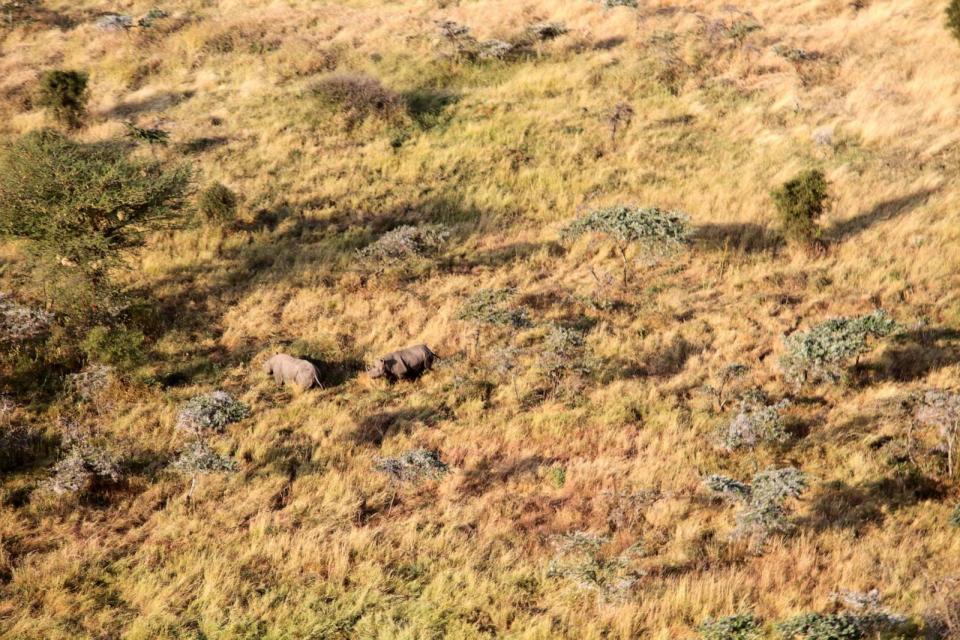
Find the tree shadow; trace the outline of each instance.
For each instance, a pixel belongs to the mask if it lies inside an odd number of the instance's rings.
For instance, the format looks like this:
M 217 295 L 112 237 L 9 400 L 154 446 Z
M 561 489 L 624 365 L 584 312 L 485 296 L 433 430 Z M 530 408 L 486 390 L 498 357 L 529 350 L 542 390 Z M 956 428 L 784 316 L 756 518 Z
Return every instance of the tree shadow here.
M 178 143 L 175 147 L 178 153 L 189 155 L 198 154 L 224 145 L 229 142 L 229 138 L 222 136 L 212 136 L 208 137 L 201 137 L 195 138 Z
M 912 194 L 898 198 L 883 201 L 875 205 L 870 209 L 846 220 L 836 223 L 827 231 L 827 235 L 839 240 L 842 240 L 862 232 L 877 224 L 902 216 L 924 203 L 934 194 L 940 190 L 939 188 L 922 189 Z
M 284 218 L 290 214 L 290 210 L 285 207 L 281 207 L 276 209 L 261 209 L 256 212 L 252 220 L 248 221 L 235 221 L 232 226 L 233 230 L 238 232 L 255 233 L 261 231 L 273 232 Z
M 891 380 L 901 382 L 909 382 L 921 379 L 933 372 L 960 363 L 960 331 L 948 328 L 921 329 L 903 333 L 873 362 L 860 364 L 861 371 L 873 381 Z
M 771 252 L 781 249 L 784 245 L 783 238 L 766 226 L 753 223 L 710 223 L 697 226 L 692 239 L 706 249 L 714 251 L 733 250 L 743 253 L 754 253 Z
M 502 484 L 512 477 L 524 473 L 534 473 L 542 466 L 555 463 L 555 459 L 548 459 L 538 455 L 534 455 L 499 463 L 489 458 L 484 458 L 461 474 L 459 486 L 462 493 L 471 496 L 481 495 L 489 486 Z
M 821 531 L 833 529 L 846 529 L 860 531 L 869 526 L 881 524 L 889 513 L 929 500 L 939 500 L 946 496 L 946 489 L 934 479 L 924 476 L 915 470 L 901 475 L 851 485 L 841 481 L 832 481 L 820 486 L 812 498 L 810 513 L 801 520 L 802 525 Z
M 180 92 L 164 92 L 139 100 L 119 104 L 103 112 L 103 116 L 109 118 L 127 118 L 144 113 L 162 111 L 193 97 L 194 91 L 184 91 Z
M 446 109 L 460 100 L 460 95 L 447 91 L 439 91 L 429 88 L 420 88 L 404 93 L 402 96 L 411 119 L 422 129 L 426 130 L 436 126 L 441 123 L 443 115 Z
M 456 262 L 457 267 L 468 269 L 476 267 L 489 267 L 498 268 L 515 261 L 527 259 L 545 247 L 551 255 L 555 255 L 563 250 L 562 245 L 554 241 L 545 242 L 517 242 L 473 253 Z
M 618 36 L 606 38 L 596 41 L 591 48 L 596 51 L 609 51 L 623 45 L 626 41 L 625 37 Z
M 364 362 L 357 358 L 348 358 L 341 360 L 332 360 L 324 358 L 318 358 L 308 355 L 299 354 L 294 356 L 307 361 L 317 368 L 321 385 L 325 388 L 336 387 L 356 378 L 359 373 L 364 370 Z
M 382 411 L 362 417 L 356 421 L 356 429 L 350 434 L 350 439 L 358 444 L 373 445 L 379 447 L 388 436 L 396 434 L 409 434 L 416 426 L 432 427 L 449 416 L 449 411 L 444 405 L 437 407 L 428 406 Z

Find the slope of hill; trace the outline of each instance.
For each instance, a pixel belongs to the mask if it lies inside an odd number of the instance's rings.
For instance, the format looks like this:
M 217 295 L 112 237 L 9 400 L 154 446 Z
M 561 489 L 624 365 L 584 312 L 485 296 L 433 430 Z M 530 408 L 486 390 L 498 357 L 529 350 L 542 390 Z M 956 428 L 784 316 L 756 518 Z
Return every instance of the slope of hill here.
M 41 430 L 47 443 L 33 459 L 2 476 L 0 508 L 0 636 L 7 638 L 693 638 L 702 620 L 751 611 L 773 638 L 773 624 L 803 613 L 836 611 L 835 592 L 880 590 L 884 605 L 930 634 L 949 620 L 943 595 L 960 572 L 960 530 L 949 525 L 960 494 L 942 456 L 905 407 L 918 391 L 955 388 L 960 374 L 960 218 L 953 179 L 960 162 L 958 45 L 944 28 L 943 3 L 919 0 L 776 0 L 737 7 L 713 0 L 639 0 L 639 7 L 555 0 L 441 2 L 192 0 L 177 2 L 38 0 L 4 3 L 0 65 L 0 132 L 8 140 L 52 123 L 32 98 L 41 72 L 55 67 L 89 72 L 90 100 L 84 127 L 69 134 L 85 143 L 124 137 L 127 123 L 169 132 L 169 144 L 136 150 L 142 157 L 191 165 L 197 187 L 221 181 L 241 197 L 238 220 L 154 234 L 115 277 L 144 296 L 157 313 L 145 336 L 143 362 L 114 372 L 93 401 L 81 402 L 64 387 L 42 394 L 0 378 L 14 421 Z M 785 336 L 836 316 L 866 315 L 880 306 L 902 325 L 900 337 L 878 342 L 844 381 L 795 389 L 779 369 Z M 630 252 L 635 275 L 622 286 L 620 255 L 602 238 L 565 239 L 563 226 L 582 213 L 619 202 L 684 211 L 694 229 L 688 249 L 653 261 Z M 808 488 L 789 506 L 791 528 L 758 546 L 732 536 L 743 507 L 717 498 L 702 483 L 712 473 L 746 481 L 771 466 L 808 473 Z M 212 443 L 238 470 L 186 479 L 169 468 L 186 439 L 175 426 L 183 402 L 220 388 L 251 409 Z M 95 495 L 57 495 L 46 488 L 66 422 L 94 425 L 120 458 L 124 480 Z M 809 166 L 825 170 L 832 197 L 819 252 L 785 245 L 779 238 L 769 191 Z M 737 393 L 759 386 L 773 402 L 786 398 L 786 441 L 730 452 L 715 436 L 737 414 Z M 378 268 L 357 252 L 401 225 L 442 225 L 452 235 L 437 255 Z M 444 360 L 421 380 L 389 385 L 367 378 L 362 365 L 381 353 L 424 341 Z M 325 388 L 301 393 L 276 388 L 259 366 L 279 349 L 308 354 L 325 363 Z M 504 305 L 526 312 L 524 326 L 478 326 L 459 317 L 464 301 L 486 289 L 509 289 Z M 0 248 L 0 288 L 26 300 L 44 300 L 22 243 Z M 437 452 L 446 469 L 414 479 L 382 473 L 383 459 L 422 449 Z M 733 362 L 748 366 L 723 411 L 705 389 Z M 96 26 L 107 12 L 142 17 L 155 5 L 166 12 L 149 25 L 111 31 Z M 562 375 L 547 376 L 554 326 L 584 336 L 561 351 Z M 551 39 L 523 35 L 542 22 L 562 23 L 567 31 Z M 529 44 L 497 59 L 491 40 Z M 443 35 L 445 20 L 466 26 L 474 38 Z

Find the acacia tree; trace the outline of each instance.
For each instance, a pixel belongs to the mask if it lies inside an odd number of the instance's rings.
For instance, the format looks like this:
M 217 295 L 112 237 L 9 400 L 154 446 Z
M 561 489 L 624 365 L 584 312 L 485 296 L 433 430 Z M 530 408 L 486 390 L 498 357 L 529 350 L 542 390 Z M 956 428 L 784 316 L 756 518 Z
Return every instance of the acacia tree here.
M 842 378 L 850 361 L 858 362 L 860 357 L 870 350 L 869 338 L 883 338 L 895 333 L 900 327 L 884 310 L 879 309 L 869 314 L 850 318 L 833 318 L 817 325 L 805 332 L 796 332 L 783 340 L 786 350 L 781 360 L 781 367 L 787 380 L 799 387 L 808 382 L 826 381 L 835 383 Z
M 612 239 L 623 264 L 623 285 L 628 285 L 630 277 L 630 266 L 627 254 L 629 248 L 636 244 L 650 257 L 665 255 L 677 250 L 686 244 L 690 233 L 687 215 L 677 212 L 666 211 L 656 207 L 646 208 L 638 208 L 624 205 L 617 205 L 596 210 L 577 218 L 563 230 L 562 236 L 566 238 L 577 238 L 589 234 L 600 234 Z
M 529 326 L 530 322 L 525 308 L 509 306 L 508 301 L 517 293 L 511 287 L 502 289 L 480 289 L 463 302 L 457 314 L 458 319 L 473 323 L 476 327 L 474 337 L 474 346 L 475 352 L 479 347 L 481 334 L 484 327 L 510 327 L 517 329 Z
M 0 235 L 25 240 L 41 256 L 60 266 L 80 270 L 90 282 L 103 282 L 110 268 L 121 265 L 125 251 L 141 245 L 147 232 L 176 225 L 184 204 L 190 173 L 184 165 L 166 169 L 160 163 L 130 158 L 124 146 L 114 143 L 78 143 L 53 130 L 40 130 L 26 135 L 7 145 L 0 153 Z
M 785 504 L 788 499 L 798 497 L 807 489 L 808 480 L 807 475 L 792 466 L 778 469 L 769 469 L 756 474 L 749 484 L 721 475 L 711 475 L 703 481 L 710 490 L 741 503 L 745 506 L 737 518 L 737 526 L 733 536 L 749 538 L 755 550 L 760 550 L 768 538 L 775 533 L 786 533 L 792 530 L 793 525 L 788 519 L 790 512 Z

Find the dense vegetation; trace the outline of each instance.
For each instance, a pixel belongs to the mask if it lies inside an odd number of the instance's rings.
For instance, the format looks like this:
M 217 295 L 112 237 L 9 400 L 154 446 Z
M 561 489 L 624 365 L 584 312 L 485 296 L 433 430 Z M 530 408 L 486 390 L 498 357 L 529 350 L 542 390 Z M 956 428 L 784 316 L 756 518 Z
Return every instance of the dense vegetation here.
M 960 634 L 960 227 L 952 178 L 960 164 L 956 104 L 957 2 L 816 0 L 735 6 L 719 1 L 342 2 L 201 0 L 162 4 L 0 0 L 0 494 L 0 638 L 698 638 L 711 639 L 950 638 Z M 378 355 L 426 342 L 441 359 L 417 381 L 373 381 L 364 370 Z M 321 388 L 278 387 L 261 366 L 278 351 L 314 362 Z

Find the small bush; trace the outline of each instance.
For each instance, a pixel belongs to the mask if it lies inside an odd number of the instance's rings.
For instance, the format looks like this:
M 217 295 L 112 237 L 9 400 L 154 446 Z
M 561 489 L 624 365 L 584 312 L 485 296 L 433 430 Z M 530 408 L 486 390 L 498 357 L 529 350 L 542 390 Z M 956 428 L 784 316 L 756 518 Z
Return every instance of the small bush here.
M 235 399 L 228 393 L 221 391 L 216 391 L 196 396 L 187 401 L 179 411 L 176 425 L 178 429 L 199 438 L 209 434 L 221 433 L 227 425 L 246 418 L 250 412 L 248 407 Z
M 520 308 L 514 308 L 506 306 L 505 302 L 515 295 L 515 290 L 508 288 L 501 289 L 481 289 L 469 297 L 461 306 L 457 315 L 458 319 L 491 325 L 510 326 L 516 328 L 528 326 L 529 322 L 525 309 Z
M 713 382 L 704 386 L 703 391 L 715 399 L 718 411 L 723 411 L 726 405 L 728 394 L 732 385 L 738 380 L 742 379 L 749 371 L 749 367 L 739 363 L 734 363 L 725 366 L 713 376 L 714 378 Z
M 12 404 L 4 398 L 0 397 L 0 472 L 8 472 L 19 468 L 35 458 L 42 449 L 42 441 L 41 434 L 35 429 L 23 424 L 13 421 L 11 415 L 7 415 L 8 410 L 12 415 Z
M 47 108 L 57 121 L 71 128 L 76 128 L 82 125 L 88 97 L 88 75 L 84 72 L 72 70 L 51 70 L 41 74 L 37 103 L 41 107 Z
M 638 8 L 638 0 L 599 0 L 604 7 L 609 8 L 619 7 Z
M 236 216 L 238 205 L 238 198 L 234 192 L 219 182 L 213 182 L 200 192 L 198 203 L 198 211 L 204 219 L 210 222 L 220 223 L 232 221 Z
M 67 388 L 77 399 L 88 402 L 94 400 L 102 390 L 106 388 L 113 374 L 113 368 L 102 364 L 88 365 L 79 372 L 67 376 Z
M 820 231 L 817 221 L 824 212 L 829 198 L 828 189 L 829 185 L 823 171 L 816 169 L 804 172 L 775 189 L 771 194 L 778 213 L 779 220 L 785 236 L 788 240 L 800 242 L 810 242 L 818 238 Z
M 89 361 L 115 366 L 122 369 L 130 369 L 141 363 L 144 359 L 143 347 L 144 337 L 143 333 L 137 330 L 131 330 L 119 327 L 96 326 L 87 333 L 80 346 Z
M 960 504 L 958 504 L 949 518 L 949 522 L 952 527 L 960 528 Z
M 580 590 L 597 593 L 606 600 L 620 600 L 627 597 L 642 576 L 640 572 L 634 569 L 631 562 L 640 550 L 637 546 L 630 547 L 623 552 L 615 555 L 605 552 L 610 538 L 579 531 L 555 537 L 553 541 L 557 553 L 549 564 L 548 576 L 567 580 Z
M 728 496 L 746 505 L 737 518 L 737 527 L 734 533 L 734 537 L 748 537 L 756 550 L 761 549 L 768 538 L 775 533 L 788 533 L 793 527 L 788 518 L 789 512 L 785 504 L 788 498 L 795 498 L 800 496 L 807 486 L 807 475 L 792 466 L 760 472 L 754 476 L 751 485 L 720 475 L 714 475 L 705 479 L 704 484 L 713 491 Z
M 623 263 L 623 282 L 625 287 L 629 280 L 630 268 L 627 256 L 627 249 L 634 244 L 640 245 L 648 257 L 665 255 L 685 245 L 689 234 L 688 219 L 686 215 L 676 212 L 670 212 L 657 208 L 638 208 L 620 205 L 597 210 L 576 219 L 563 230 L 562 235 L 568 238 L 576 238 L 588 234 L 595 233 L 607 236 L 613 240 Z
M 374 462 L 375 469 L 390 476 L 396 480 L 407 481 L 414 481 L 429 478 L 438 478 L 447 472 L 447 465 L 440 460 L 438 452 L 422 449 L 416 449 L 396 457 L 378 458 Z
M 396 119 L 403 111 L 404 101 L 400 95 L 385 87 L 375 78 L 369 76 L 356 74 L 339 74 L 320 80 L 313 88 L 313 92 L 321 104 L 328 108 L 340 110 L 344 115 L 350 128 L 373 116 L 386 120 Z
M 237 464 L 234 460 L 220 455 L 206 443 L 200 440 L 192 440 L 184 448 L 171 466 L 174 471 L 195 477 L 200 474 L 224 473 L 236 471 Z
M 628 128 L 632 122 L 635 112 L 633 108 L 629 103 L 623 102 L 614 106 L 607 119 L 611 135 L 611 144 L 615 144 L 618 131 Z
M 797 332 L 784 340 L 786 351 L 780 362 L 781 368 L 787 380 L 799 387 L 808 382 L 836 382 L 842 379 L 851 360 L 857 360 L 869 350 L 868 338 L 884 338 L 899 330 L 899 325 L 882 309 L 870 314 L 851 318 L 834 318 L 817 325 L 805 332 Z
M 950 0 L 950 1 L 946 9 L 946 24 L 947 28 L 956 39 L 960 42 L 960 0 Z
M 915 415 L 918 422 L 924 425 L 932 427 L 938 430 L 942 448 L 947 453 L 948 472 L 952 477 L 957 469 L 960 452 L 960 393 L 937 390 L 930 390 L 925 393 L 920 402 Z
M 783 444 L 789 440 L 789 436 L 784 427 L 782 411 L 789 406 L 790 402 L 785 400 L 770 405 L 761 394 L 749 394 L 740 402 L 737 414 L 721 432 L 721 446 L 726 450 L 751 449 L 761 444 Z
M 556 392 L 565 378 L 569 375 L 586 373 L 590 370 L 586 360 L 586 351 L 583 333 L 564 327 L 552 326 L 545 339 L 538 360 L 538 367 L 541 375 L 548 383 L 552 391 Z
M 481 335 L 485 327 L 510 327 L 516 329 L 530 326 L 530 321 L 525 308 L 509 306 L 507 302 L 515 295 L 515 290 L 511 288 L 501 289 L 480 289 L 468 298 L 460 307 L 457 314 L 458 319 L 473 323 L 476 328 L 474 338 L 474 349 L 479 348 Z
M 0 293 L 0 346 L 8 347 L 17 343 L 35 340 L 44 336 L 48 332 L 52 318 L 51 314 L 41 309 L 33 308 L 18 304 L 9 298 L 6 294 Z
M 100 483 L 117 483 L 121 478 L 120 468 L 114 457 L 104 449 L 89 443 L 76 442 L 70 448 L 66 456 L 54 466 L 52 476 L 47 483 L 48 488 L 58 494 L 73 493 L 85 493 L 93 489 Z
M 531 38 L 541 41 L 547 41 L 555 39 L 567 33 L 568 29 L 563 22 L 541 22 L 530 25 L 527 29 L 527 32 Z
M 150 28 L 155 26 L 156 22 L 165 18 L 169 17 L 169 13 L 167 11 L 157 8 L 152 8 L 137 21 L 138 26 L 142 28 Z
M 737 614 L 717 619 L 708 619 L 703 622 L 698 629 L 701 640 L 752 640 L 761 638 L 760 624 L 752 614 Z
M 425 257 L 436 253 L 446 242 L 450 236 L 450 232 L 441 225 L 428 225 L 418 226 L 404 225 L 387 232 L 374 242 L 358 251 L 359 257 L 366 261 L 389 264 L 394 264 L 418 257 Z
M 142 128 L 128 121 L 125 125 L 127 129 L 127 137 L 136 142 L 143 142 L 152 145 L 166 146 L 169 141 L 169 133 L 159 128 Z
M 780 623 L 776 625 L 778 631 L 784 640 L 859 640 L 864 637 L 864 632 L 855 615 L 849 614 L 822 614 L 810 613 L 800 615 Z

